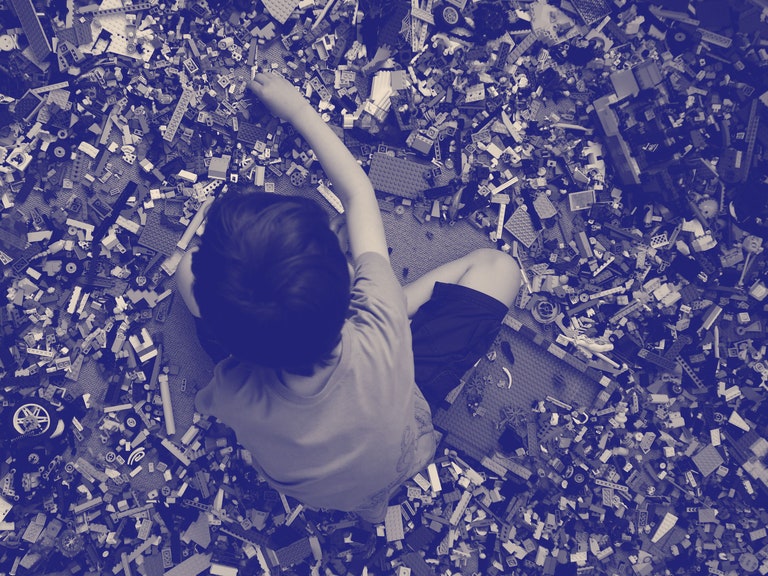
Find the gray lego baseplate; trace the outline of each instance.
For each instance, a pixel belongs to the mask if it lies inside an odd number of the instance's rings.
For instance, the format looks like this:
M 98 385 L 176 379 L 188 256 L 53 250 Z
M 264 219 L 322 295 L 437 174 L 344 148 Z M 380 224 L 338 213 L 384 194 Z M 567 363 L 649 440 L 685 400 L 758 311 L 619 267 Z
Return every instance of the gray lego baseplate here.
M 499 424 L 504 419 L 504 415 L 513 412 L 532 418 L 531 409 L 533 405 L 549 396 L 570 405 L 575 409 L 589 409 L 602 386 L 581 372 L 547 351 L 548 342 L 541 338 L 535 340 L 504 325 L 499 336 L 489 352 L 496 358 L 492 361 L 486 356 L 464 376 L 465 386 L 448 409 L 440 409 L 433 417 L 435 426 L 446 434 L 445 442 L 478 460 L 491 455 L 499 448 L 498 439 L 505 428 Z M 509 342 L 514 358 L 514 363 L 510 362 L 502 352 L 501 345 L 503 341 Z M 509 371 L 512 383 L 510 388 L 504 368 Z M 481 397 L 479 405 L 469 406 Z
M 428 165 L 423 165 L 407 159 L 400 158 L 377 152 L 372 157 L 369 174 L 370 179 L 377 191 L 402 197 L 413 199 L 420 197 L 422 193 L 430 187 L 424 177 L 424 172 L 429 172 L 432 167 Z

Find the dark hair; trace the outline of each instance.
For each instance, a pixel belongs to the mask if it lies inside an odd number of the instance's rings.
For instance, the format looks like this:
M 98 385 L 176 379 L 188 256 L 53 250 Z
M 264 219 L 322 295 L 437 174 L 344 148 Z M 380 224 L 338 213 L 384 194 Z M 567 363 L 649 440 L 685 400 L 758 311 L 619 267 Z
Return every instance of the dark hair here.
M 338 343 L 350 302 L 350 278 L 347 263 L 336 236 L 330 228 L 328 215 L 318 203 L 310 199 L 258 192 L 246 194 L 230 191 L 214 201 L 209 210 L 200 248 L 192 258 L 193 292 L 203 319 L 215 337 L 229 353 L 239 360 L 309 376 L 317 365 L 326 363 Z

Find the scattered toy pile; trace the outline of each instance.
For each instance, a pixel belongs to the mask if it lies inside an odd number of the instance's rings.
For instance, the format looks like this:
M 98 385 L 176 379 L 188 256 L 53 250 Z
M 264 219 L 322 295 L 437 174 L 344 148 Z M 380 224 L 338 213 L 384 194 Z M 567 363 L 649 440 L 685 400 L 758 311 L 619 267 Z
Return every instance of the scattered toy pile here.
M 768 574 L 768 422 L 763 411 L 768 381 L 766 342 L 768 279 L 763 243 L 768 234 L 768 73 L 768 4 L 763 0 L 640 0 L 482 1 L 278 0 L 182 3 L 139 2 L 35 6 L 30 0 L 0 2 L 0 301 L 0 571 L 4 574 L 246 575 L 251 574 L 595 574 Z M 427 230 L 464 221 L 519 260 L 525 285 L 498 341 L 434 419 L 444 438 L 438 460 L 401 489 L 382 526 L 368 526 L 344 514 L 308 509 L 262 484 L 228 429 L 191 413 L 191 399 L 198 383 L 164 346 L 163 327 L 171 314 L 175 267 L 196 238 L 212 198 L 234 185 L 268 192 L 321 194 L 331 210 L 342 211 L 310 148 L 248 93 L 246 83 L 255 70 L 271 70 L 293 79 L 363 163 L 379 195 L 381 211 L 416 220 Z

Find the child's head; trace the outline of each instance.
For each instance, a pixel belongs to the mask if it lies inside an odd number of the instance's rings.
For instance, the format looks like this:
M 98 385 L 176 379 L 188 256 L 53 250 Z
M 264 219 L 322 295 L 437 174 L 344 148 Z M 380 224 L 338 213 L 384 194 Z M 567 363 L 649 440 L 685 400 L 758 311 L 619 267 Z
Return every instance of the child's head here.
M 193 293 L 203 318 L 225 349 L 240 360 L 300 374 L 311 373 L 315 365 L 325 363 L 338 343 L 350 300 L 350 277 L 346 259 L 336 236 L 329 227 L 328 215 L 317 203 L 309 199 L 264 193 L 239 193 L 231 191 L 216 200 L 209 210 L 201 244 L 192 261 Z

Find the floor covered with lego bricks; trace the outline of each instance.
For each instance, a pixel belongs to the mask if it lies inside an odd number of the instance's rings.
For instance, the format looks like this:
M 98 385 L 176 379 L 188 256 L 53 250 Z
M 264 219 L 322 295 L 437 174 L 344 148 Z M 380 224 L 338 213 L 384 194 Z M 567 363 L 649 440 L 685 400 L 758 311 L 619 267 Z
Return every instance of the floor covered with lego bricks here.
M 308 575 L 607 575 L 768 574 L 768 426 L 764 405 L 768 381 L 765 332 L 768 286 L 763 242 L 768 234 L 768 69 L 768 3 L 763 0 L 395 0 L 213 0 L 166 2 L 0 0 L 0 574 L 164 576 L 285 574 Z M 436 461 L 399 490 L 382 525 L 364 524 L 351 515 L 305 507 L 261 483 L 227 428 L 193 414 L 193 394 L 211 377 L 212 365 L 195 338 L 192 319 L 175 290 L 174 272 L 182 253 L 196 243 L 205 203 L 229 186 L 315 197 L 334 215 L 322 172 L 305 143 L 245 91 L 251 71 L 270 69 L 292 78 L 357 156 L 376 187 L 397 276 L 404 282 L 478 247 L 496 247 L 514 254 L 525 272 L 525 284 L 495 343 L 433 417 L 442 438 Z

